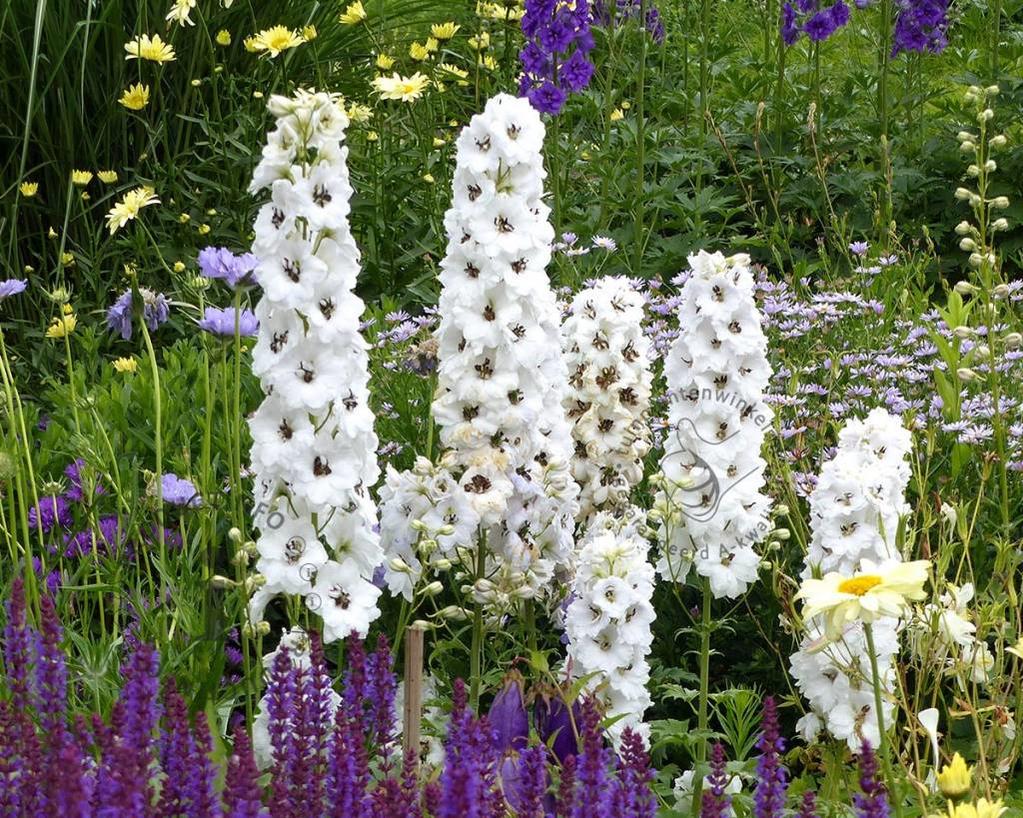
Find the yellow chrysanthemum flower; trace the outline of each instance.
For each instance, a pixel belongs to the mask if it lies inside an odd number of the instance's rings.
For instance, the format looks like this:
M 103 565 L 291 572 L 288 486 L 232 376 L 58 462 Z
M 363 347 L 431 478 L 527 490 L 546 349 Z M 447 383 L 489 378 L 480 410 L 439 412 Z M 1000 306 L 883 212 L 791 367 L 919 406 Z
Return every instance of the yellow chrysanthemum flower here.
M 434 137 L 432 144 L 434 148 L 439 148 L 443 147 L 446 143 L 444 139 L 439 137 Z
M 133 357 L 121 357 L 114 360 L 112 364 L 116 372 L 124 374 L 131 374 L 136 372 L 138 368 L 138 360 Z
M 80 186 L 87 186 L 93 177 L 93 172 L 86 170 L 73 170 L 71 174 L 71 180 L 72 184 Z
M 439 51 L 439 41 L 433 37 L 428 37 L 425 43 L 425 47 L 427 51 L 433 53 Z
M 169 22 L 174 22 L 180 25 L 184 25 L 193 26 L 194 24 L 190 17 L 191 10 L 196 6 L 196 0 L 174 0 L 170 9 L 165 18 Z
M 161 202 L 151 187 L 141 186 L 128 191 L 117 204 L 113 206 L 107 215 L 107 224 L 110 234 L 112 234 L 138 216 L 142 208 Z
M 368 106 L 353 102 L 347 108 L 346 113 L 350 121 L 355 124 L 362 124 L 369 121 L 373 115 L 372 109 Z
M 388 77 L 376 77 L 372 83 L 374 88 L 380 95 L 382 99 L 412 102 L 419 98 L 430 83 L 430 79 L 419 71 L 409 77 L 403 77 L 395 73 Z
M 522 3 L 510 6 L 506 6 L 492 2 L 477 2 L 476 13 L 481 18 L 496 20 L 515 21 L 521 20 L 524 15 L 524 8 Z
M 973 768 L 968 766 L 960 754 L 956 751 L 950 764 L 945 765 L 936 775 L 938 786 L 942 793 L 948 798 L 960 798 L 968 793 L 972 785 L 972 778 Z
M 127 53 L 126 59 L 141 59 L 155 62 L 161 64 L 176 60 L 175 51 L 169 43 L 165 43 L 158 34 L 154 34 L 151 38 L 145 34 L 125 44 L 124 48 Z
M 305 26 L 302 31 L 303 39 L 307 42 L 309 42 L 316 39 L 318 35 L 317 28 L 311 24 Z
M 254 51 L 266 51 L 272 59 L 287 50 L 301 45 L 304 41 L 297 32 L 282 25 L 278 25 L 257 33 L 253 39 Z
M 428 59 L 430 55 L 429 49 L 424 45 L 414 41 L 409 48 L 409 55 L 413 60 L 420 61 Z
M 949 802 L 947 818 L 1000 818 L 1008 809 L 1000 800 L 992 801 L 982 798 L 975 804 L 962 804 L 954 805 Z M 945 814 L 937 816 L 931 818 L 946 818 Z
M 438 40 L 447 40 L 453 38 L 461 26 L 451 21 L 440 24 L 435 24 L 431 26 L 431 35 Z
M 218 45 L 226 47 L 230 45 L 232 41 L 231 33 L 225 29 L 220 29 L 214 38 Z
M 807 579 L 795 597 L 804 600 L 803 615 L 806 620 L 819 615 L 824 616 L 827 637 L 832 640 L 840 638 L 845 626 L 854 621 L 870 623 L 884 617 L 900 617 L 907 611 L 910 602 L 924 599 L 926 595 L 923 589 L 929 575 L 930 561 L 924 560 L 902 563 L 889 562 L 878 565 L 864 558 L 860 571 L 850 577 L 834 572 L 828 573 L 821 579 Z
M 376 56 L 375 64 L 378 69 L 384 71 L 390 70 L 395 65 L 395 59 L 388 55 L 382 53 Z
M 70 335 L 75 329 L 77 325 L 77 320 L 73 312 L 67 312 L 71 308 L 67 305 L 64 310 L 65 314 L 61 316 L 53 318 L 50 325 L 46 331 L 46 338 L 57 339 L 64 338 Z
M 149 87 L 138 82 L 125 90 L 118 102 L 126 108 L 137 111 L 145 108 L 149 101 L 150 97 L 150 91 Z
M 471 48 L 480 51 L 487 49 L 490 44 L 490 36 L 488 32 L 484 31 L 477 35 L 469 38 L 468 42 Z
M 468 76 L 468 71 L 449 63 L 442 63 L 438 65 L 438 69 L 445 74 L 452 76 L 460 80 L 465 80 Z
M 97 176 L 103 184 L 112 184 L 117 182 L 119 177 L 116 171 L 112 170 L 102 170 L 97 172 Z
M 22 196 L 27 198 L 31 198 L 37 195 L 39 188 L 39 183 L 26 181 L 21 183 L 19 186 L 19 191 Z
M 622 108 L 615 108 L 610 115 L 610 119 L 612 122 L 617 121 L 624 119 L 624 112 Z
M 259 49 L 257 43 L 257 39 L 254 35 L 249 37 L 246 37 L 243 41 L 243 45 L 246 51 L 253 53 L 257 52 Z
M 427 173 L 422 175 L 422 180 L 430 184 L 435 184 L 435 177 L 431 174 Z
M 367 19 L 367 13 L 361 1 L 357 0 L 349 4 L 339 17 L 339 21 L 346 25 L 355 25 Z
M 497 68 L 497 59 L 492 55 L 488 54 L 481 57 L 480 64 L 487 70 L 492 71 Z

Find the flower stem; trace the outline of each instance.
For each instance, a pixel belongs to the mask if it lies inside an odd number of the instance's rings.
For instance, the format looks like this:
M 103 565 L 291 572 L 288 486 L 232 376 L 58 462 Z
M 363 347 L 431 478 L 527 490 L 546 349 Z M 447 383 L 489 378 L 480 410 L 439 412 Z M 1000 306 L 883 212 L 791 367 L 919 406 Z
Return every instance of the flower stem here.
M 704 768 L 707 758 L 707 734 L 709 722 L 709 669 L 712 596 L 709 579 L 703 577 L 703 590 L 702 615 L 700 633 L 701 638 L 700 649 L 700 683 L 698 703 L 698 727 L 697 764 L 693 779 L 693 788 L 692 815 L 696 818 L 700 811 L 702 786 L 705 773 Z
M 864 631 L 870 661 L 874 696 L 875 711 L 877 718 L 879 737 L 878 754 L 881 760 L 890 800 L 897 818 L 902 817 L 901 800 L 895 789 L 895 783 L 890 756 L 890 752 L 883 711 L 883 705 L 880 675 L 871 623 L 864 623 Z

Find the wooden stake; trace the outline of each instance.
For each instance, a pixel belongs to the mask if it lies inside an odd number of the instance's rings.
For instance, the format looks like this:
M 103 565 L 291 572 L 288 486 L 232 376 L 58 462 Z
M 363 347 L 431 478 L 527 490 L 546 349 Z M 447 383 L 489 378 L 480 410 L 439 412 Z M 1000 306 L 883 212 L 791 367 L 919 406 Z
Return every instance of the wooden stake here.
M 412 749 L 418 764 L 420 746 L 423 685 L 424 629 L 414 624 L 407 628 L 405 638 L 404 689 L 403 723 L 404 729 L 403 748 L 406 754 Z

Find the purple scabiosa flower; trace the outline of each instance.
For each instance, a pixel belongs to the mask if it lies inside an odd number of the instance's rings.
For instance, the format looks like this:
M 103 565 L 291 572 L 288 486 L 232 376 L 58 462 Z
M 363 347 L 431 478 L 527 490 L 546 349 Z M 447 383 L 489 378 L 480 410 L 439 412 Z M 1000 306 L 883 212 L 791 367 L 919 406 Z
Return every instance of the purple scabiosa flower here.
M 780 755 L 784 750 L 784 741 L 780 735 L 777 708 L 773 697 L 767 696 L 764 701 L 761 734 L 756 745 L 761 754 L 757 763 L 757 784 L 754 796 L 754 818 L 781 818 L 785 805 L 787 786 L 787 778 L 786 771 L 780 762 Z
M 233 751 L 228 760 L 224 793 L 225 818 L 269 818 L 269 814 L 262 804 L 262 789 L 259 783 L 259 774 L 255 761 L 251 740 L 243 724 L 239 724 L 235 729 Z
M 85 460 L 78 458 L 70 463 L 64 470 L 64 474 L 69 483 L 69 487 L 63 496 L 69 501 L 75 503 L 82 502 L 85 498 L 83 487 L 83 479 L 82 470 L 85 465 Z M 95 488 L 95 494 L 100 495 L 106 492 L 98 482 Z
M 11 279 L 0 281 L 0 302 L 12 296 L 23 292 L 27 286 L 27 280 Z
M 526 44 L 520 54 L 523 70 L 519 90 L 539 112 L 555 115 L 561 111 L 569 93 L 581 91 L 588 85 L 593 73 L 593 66 L 587 56 L 595 45 L 590 28 L 591 18 L 589 0 L 577 0 L 572 5 L 554 0 L 526 0 L 522 26 Z
M 947 0 L 900 0 L 898 13 L 893 32 L 892 57 L 904 51 L 941 53 L 947 45 Z
M 28 520 L 29 528 L 33 530 L 39 529 L 44 533 L 49 533 L 57 524 L 62 528 L 69 528 L 73 521 L 70 505 L 66 495 L 40 496 L 38 505 L 28 509 Z
M 124 340 L 130 340 L 133 334 L 133 298 L 131 290 L 126 290 L 108 310 L 106 318 L 107 325 L 110 330 L 119 333 Z M 169 318 L 169 303 L 164 294 L 154 292 L 146 288 L 139 288 L 143 301 L 143 319 L 150 331 L 154 331 Z
M 94 544 L 100 554 L 114 555 L 118 553 L 125 542 L 125 538 L 118 515 L 106 515 L 98 519 L 95 529 L 88 529 L 72 534 L 66 535 L 64 541 L 64 557 L 76 557 L 85 556 L 92 553 Z
M 204 316 L 198 323 L 199 328 L 215 335 L 226 337 L 234 337 L 237 328 L 238 334 L 242 337 L 250 337 L 258 334 L 259 322 L 253 312 L 243 308 L 239 314 L 234 307 L 221 308 L 211 307 L 205 307 Z
M 226 248 L 210 247 L 203 248 L 198 255 L 198 261 L 201 273 L 205 278 L 224 280 L 230 287 L 249 286 L 255 284 L 254 272 L 258 262 L 256 256 L 251 253 L 236 255 Z
M 202 505 L 202 500 L 195 486 L 192 482 L 173 473 L 165 473 L 161 479 L 161 491 L 163 501 L 173 506 L 194 508 Z
M 716 742 L 712 749 L 710 764 L 710 773 L 707 778 L 708 787 L 702 792 L 702 797 L 700 814 L 701 818 L 727 818 L 730 814 L 731 798 L 725 791 L 730 779 L 726 769 L 726 758 L 724 748 L 720 742 Z
M 886 790 L 884 784 L 878 780 L 878 765 L 876 756 L 869 742 L 863 741 L 859 758 L 860 786 L 861 792 L 854 797 L 857 818 L 889 818 L 890 813 Z

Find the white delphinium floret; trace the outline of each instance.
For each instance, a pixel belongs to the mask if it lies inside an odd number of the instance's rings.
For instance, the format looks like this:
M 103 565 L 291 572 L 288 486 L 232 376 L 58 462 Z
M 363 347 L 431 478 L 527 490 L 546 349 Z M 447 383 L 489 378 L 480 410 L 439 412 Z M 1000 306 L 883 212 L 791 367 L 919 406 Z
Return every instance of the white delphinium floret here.
M 644 459 L 650 449 L 651 434 L 647 421 L 652 381 L 649 340 L 643 330 L 643 298 L 625 277 L 608 277 L 579 292 L 572 301 L 571 313 L 562 327 L 563 343 L 569 388 L 565 396 L 565 408 L 573 425 L 572 433 L 574 442 L 573 475 L 580 488 L 580 516 L 586 520 L 599 510 L 629 503 L 629 492 L 642 480 Z
M 911 474 L 906 459 L 912 447 L 912 437 L 899 418 L 878 407 L 862 419 L 850 419 L 839 433 L 836 456 L 822 466 L 820 477 L 809 499 L 812 535 L 802 579 L 833 571 L 850 576 L 859 571 L 863 560 L 879 563 L 901 559 L 896 540 L 900 517 L 906 513 L 905 492 Z M 812 708 L 797 726 L 808 741 L 824 729 L 855 751 L 864 739 L 878 747 L 879 735 L 870 658 L 862 623 L 847 625 L 840 640 L 829 642 L 824 635 L 823 622 L 819 619 L 809 621 L 799 650 L 791 658 L 792 677 Z M 882 690 L 892 692 L 896 680 L 895 665 L 903 623 L 893 618 L 885 618 L 872 624 Z M 891 724 L 894 711 L 893 697 L 886 695 L 883 700 L 885 723 Z
M 664 361 L 669 403 L 668 426 L 653 516 L 659 520 L 660 557 L 656 568 L 663 578 L 682 582 L 693 565 L 698 575 L 707 578 L 715 598 L 740 596 L 757 578 L 760 559 L 754 547 L 769 532 L 769 498 L 763 493 L 765 464 L 760 451 L 774 413 L 761 401 L 772 372 L 766 356 L 766 341 L 754 295 L 754 281 L 746 254 L 730 257 L 702 252 L 689 257 L 691 273 L 681 290 L 678 314 L 679 332 Z
M 571 563 L 578 490 L 570 476 L 572 438 L 562 405 L 566 376 L 560 348 L 559 311 L 545 271 L 551 255 L 553 232 L 548 220 L 549 209 L 542 200 L 544 172 L 541 151 L 545 129 L 538 115 L 526 101 L 502 93 L 488 102 L 483 113 L 474 116 L 457 141 L 457 166 L 453 182 L 453 202 L 444 219 L 449 241 L 440 274 L 438 345 L 438 386 L 432 409 L 442 445 L 450 451 L 452 470 L 477 512 L 497 574 L 523 577 L 516 591 L 521 596 L 538 596 L 560 567 Z
M 647 660 L 652 641 L 654 570 L 647 560 L 648 543 L 642 535 L 644 524 L 642 511 L 630 506 L 620 518 L 601 512 L 593 521 L 579 554 L 572 597 L 565 614 L 565 631 L 568 638 L 567 661 L 571 675 L 576 678 L 588 677 L 587 688 L 602 701 L 610 718 L 619 718 L 607 730 L 616 742 L 627 726 L 646 738 L 650 730 L 643 722 L 643 714 L 652 702 L 646 686 L 651 672 Z
M 300 594 L 323 619 L 325 641 L 347 637 L 352 630 L 363 635 L 379 612 L 376 601 L 380 593 L 371 580 L 383 557 L 376 526 L 376 510 L 369 492 L 379 477 L 373 414 L 369 406 L 368 346 L 358 330 L 364 304 L 353 291 L 359 271 L 359 252 L 348 226 L 350 187 L 343 142 L 348 121 L 336 95 L 299 90 L 293 98 L 274 96 L 267 106 L 277 119 L 249 188 L 254 195 L 269 187 L 270 196 L 256 218 L 253 251 L 259 261 L 255 273 L 263 294 L 255 310 L 261 324 L 253 356 L 253 371 L 259 376 L 266 398 L 250 420 L 253 442 L 250 461 L 255 475 L 254 522 L 259 531 L 256 569 L 266 580 L 250 601 L 251 618 L 260 620 L 266 603 L 276 594 Z

